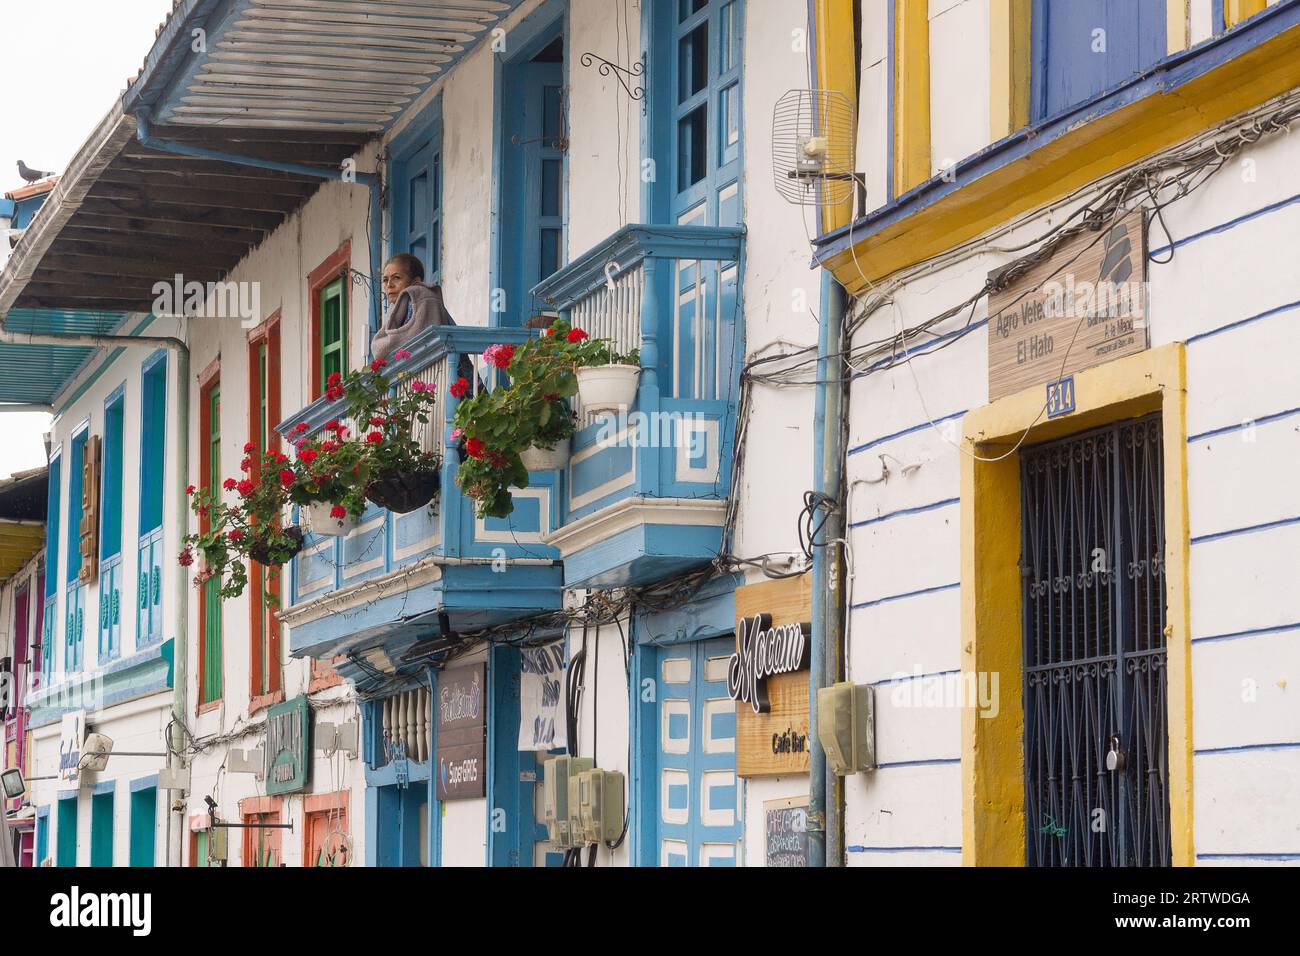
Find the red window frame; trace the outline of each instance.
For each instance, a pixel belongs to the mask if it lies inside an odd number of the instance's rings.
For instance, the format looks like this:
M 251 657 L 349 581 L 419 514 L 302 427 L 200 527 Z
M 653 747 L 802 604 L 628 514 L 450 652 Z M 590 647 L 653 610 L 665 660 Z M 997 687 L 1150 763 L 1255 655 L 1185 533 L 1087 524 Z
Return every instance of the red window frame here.
M 250 477 L 255 481 L 260 477 L 262 456 L 269 452 L 280 451 L 283 444 L 273 427 L 280 422 L 281 368 L 281 311 L 277 310 L 248 335 L 249 403 L 249 442 L 258 447 L 251 457 Z M 281 625 L 272 606 L 268 606 L 265 592 L 281 599 L 284 569 L 270 576 L 261 564 L 254 561 L 249 565 L 250 625 L 249 636 L 250 716 L 283 700 L 283 668 L 279 664 L 281 657 Z M 264 345 L 266 350 L 267 382 L 265 421 L 259 420 L 261 409 L 259 354 Z M 266 659 L 274 664 L 269 675 L 263 673 L 264 644 Z M 269 447 L 264 449 L 260 446 L 263 433 Z

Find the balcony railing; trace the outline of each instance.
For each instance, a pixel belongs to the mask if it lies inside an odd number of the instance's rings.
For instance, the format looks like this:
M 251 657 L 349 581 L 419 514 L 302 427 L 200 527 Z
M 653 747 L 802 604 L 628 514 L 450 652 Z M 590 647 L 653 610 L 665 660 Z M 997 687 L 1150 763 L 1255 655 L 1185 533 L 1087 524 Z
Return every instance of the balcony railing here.
M 476 503 L 464 496 L 455 482 L 461 456 L 449 437 L 459 400 L 450 394 L 448 385 L 458 377 L 465 359 L 474 365 L 475 374 L 469 376 L 471 390 L 497 387 L 500 373 L 480 360 L 483 352 L 493 344 L 520 344 L 539 333 L 531 330 L 456 326 L 432 328 L 406 346 L 411 355 L 397 370 L 407 374 L 398 387 L 406 390 L 422 380 L 437 398 L 436 412 L 416 434 L 424 449 L 441 455 L 440 495 L 433 505 L 399 516 L 372 504 L 354 531 L 342 538 L 307 533 L 303 549 L 292 564 L 289 607 L 283 617 L 293 628 L 290 642 L 293 653 L 326 656 L 351 648 L 335 626 L 314 626 L 319 619 L 301 608 L 322 604 L 322 612 L 339 609 L 338 602 L 364 604 L 366 610 L 353 612 L 355 630 L 406 628 L 405 638 L 427 637 L 430 627 L 406 625 L 456 606 L 456 628 L 492 623 L 537 610 L 559 606 L 558 552 L 542 541 L 558 522 L 560 477 L 554 472 L 530 476 L 530 487 L 515 495 L 519 505 L 508 519 L 480 519 L 476 513 Z M 320 398 L 276 427 L 285 439 L 318 436 L 326 423 L 336 419 L 358 433 L 345 414 L 345 401 L 331 402 Z M 496 574 L 493 566 L 508 562 L 510 574 Z M 391 598 L 393 607 L 373 607 Z
M 559 529 L 543 539 L 559 547 L 565 560 L 567 584 L 629 584 L 704 560 L 717 552 L 728 484 L 742 346 L 741 289 L 745 237 L 741 228 L 631 225 L 620 230 L 531 291 L 533 296 L 596 338 L 612 339 L 620 352 L 640 348 L 642 370 L 636 406 L 618 418 L 583 416 L 584 426 L 574 438 Z M 594 546 L 621 535 L 627 546 Z

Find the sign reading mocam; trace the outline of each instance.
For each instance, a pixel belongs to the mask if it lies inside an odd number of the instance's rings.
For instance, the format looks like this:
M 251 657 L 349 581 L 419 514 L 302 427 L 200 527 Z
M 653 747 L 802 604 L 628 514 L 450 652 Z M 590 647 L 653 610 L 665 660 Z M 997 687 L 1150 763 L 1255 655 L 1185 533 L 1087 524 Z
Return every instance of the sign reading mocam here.
M 748 620 L 740 620 L 736 630 L 736 652 L 730 660 L 728 671 L 728 691 L 733 700 L 749 702 L 754 713 L 768 713 L 771 709 L 767 686 L 767 677 L 807 669 L 809 662 L 811 625 L 806 623 L 789 624 L 773 627 L 771 614 L 759 614 Z
M 1142 211 L 1134 211 L 1098 231 L 1085 231 L 1061 244 L 1050 257 L 991 296 L 989 304 L 989 401 L 1029 388 L 1056 382 L 1077 372 L 1148 348 L 1145 303 L 1146 238 Z
M 810 731 L 809 676 L 811 641 L 811 593 L 810 576 L 762 583 L 736 589 L 736 649 L 728 664 L 728 690 L 736 711 L 736 769 L 739 776 L 764 776 L 806 773 L 808 769 Z
M 486 768 L 486 664 L 479 664 L 445 671 L 438 676 L 436 705 L 437 711 L 437 795 L 438 800 L 474 798 L 485 796 Z

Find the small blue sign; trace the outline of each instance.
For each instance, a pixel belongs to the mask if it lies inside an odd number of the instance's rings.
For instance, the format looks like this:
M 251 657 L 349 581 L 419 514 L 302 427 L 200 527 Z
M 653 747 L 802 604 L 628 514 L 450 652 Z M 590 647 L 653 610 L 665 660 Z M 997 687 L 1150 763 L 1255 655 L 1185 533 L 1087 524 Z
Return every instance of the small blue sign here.
M 1047 402 L 1048 418 L 1053 419 L 1073 413 L 1076 409 L 1075 390 L 1073 376 L 1069 376 L 1056 382 L 1047 383 Z

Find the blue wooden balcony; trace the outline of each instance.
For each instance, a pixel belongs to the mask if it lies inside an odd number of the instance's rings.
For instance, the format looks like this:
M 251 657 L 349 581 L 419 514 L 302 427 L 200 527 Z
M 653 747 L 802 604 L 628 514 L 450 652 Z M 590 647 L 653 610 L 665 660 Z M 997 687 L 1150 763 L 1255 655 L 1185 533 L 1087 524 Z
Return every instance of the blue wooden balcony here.
M 401 658 L 413 644 L 439 638 L 445 632 L 462 633 L 561 608 L 562 573 L 558 551 L 543 541 L 558 526 L 561 514 L 560 476 L 555 472 L 530 475 L 530 487 L 516 493 L 516 509 L 508 519 L 478 519 L 474 502 L 464 496 L 455 481 L 461 457 L 449 437 L 458 401 L 448 390 L 463 357 L 474 359 L 494 343 L 518 344 L 538 333 L 527 330 L 473 327 L 446 327 L 427 330 L 407 347 L 413 356 L 399 366 L 410 374 L 399 387 L 409 388 L 416 379 L 425 382 L 439 400 L 435 417 L 417 436 L 425 448 L 443 457 L 439 497 L 433 506 L 399 516 L 372 505 L 353 532 L 343 539 L 307 533 L 303 550 L 292 562 L 282 620 L 290 626 L 290 651 L 294 656 L 331 657 L 354 653 L 382 671 L 401 669 Z M 332 419 L 347 423 L 344 404 L 320 399 L 276 427 L 285 439 L 316 435 Z M 496 387 L 496 372 L 479 361 L 473 388 Z M 354 676 L 346 663 L 339 666 L 345 676 Z M 294 431 L 300 423 L 308 425 L 305 434 Z
M 586 423 L 574 438 L 555 530 L 541 536 L 562 555 L 566 585 L 599 587 L 640 585 L 708 562 L 719 553 L 729 486 L 739 376 L 743 353 L 741 304 L 744 234 L 741 228 L 631 225 L 618 231 L 531 291 L 533 296 L 593 337 L 613 340 L 621 352 L 640 348 L 642 369 L 636 405 L 624 415 L 589 416 L 577 409 Z

